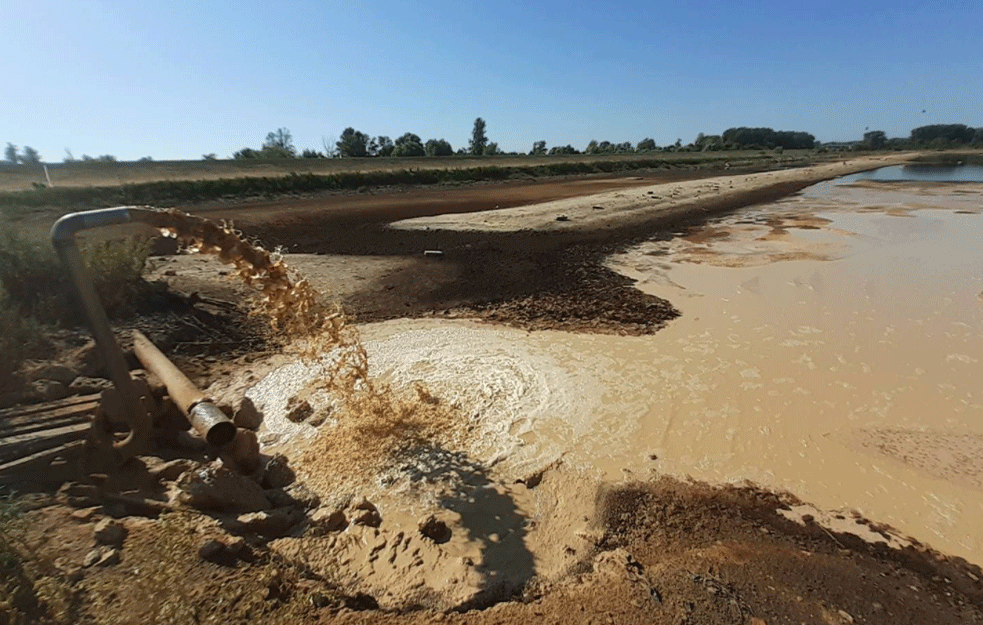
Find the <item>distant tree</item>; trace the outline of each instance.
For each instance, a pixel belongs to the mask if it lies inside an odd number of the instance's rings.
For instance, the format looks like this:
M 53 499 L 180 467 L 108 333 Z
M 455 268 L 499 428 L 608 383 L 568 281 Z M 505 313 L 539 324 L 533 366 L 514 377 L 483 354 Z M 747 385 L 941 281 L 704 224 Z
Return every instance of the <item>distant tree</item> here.
M 387 157 L 392 156 L 395 146 L 392 140 L 387 136 L 378 136 L 373 141 L 376 146 L 375 155 L 382 157 Z
M 279 157 L 288 158 L 292 158 L 296 156 L 296 149 L 293 144 L 292 136 L 289 130 L 285 128 L 280 128 L 275 131 L 268 133 L 262 147 L 263 157 L 271 157 L 275 158 Z
M 240 150 L 236 152 L 232 155 L 232 158 L 237 160 L 248 159 L 255 159 L 260 158 L 260 152 L 250 147 L 245 147 Z M 85 160 L 85 156 L 83 156 L 83 160 Z
M 963 124 L 940 124 L 936 125 L 923 126 L 916 128 L 911 131 L 911 139 L 916 142 L 923 143 L 929 143 L 937 139 L 943 140 L 948 143 L 949 142 L 956 144 L 967 144 L 972 142 L 976 135 L 976 130 Z
M 613 147 L 615 151 L 621 153 L 634 153 L 634 148 L 630 142 L 622 142 Z
M 614 146 L 611 142 L 607 141 L 602 141 L 597 145 L 598 153 L 608 153 L 613 152 Z
M 83 154 L 80 161 L 87 162 L 95 161 L 96 159 L 89 155 L 85 154 Z
M 591 140 L 587 145 L 584 151 L 585 154 L 597 154 L 599 151 L 599 143 L 595 140 Z
M 532 155 L 542 155 L 547 153 L 546 146 L 546 141 L 542 140 L 533 142 L 533 147 L 530 153 Z
M 577 154 L 579 153 L 575 148 L 570 145 L 564 146 L 555 146 L 549 149 L 549 155 L 572 154 Z
M 118 158 L 113 155 L 109 154 L 104 154 L 96 157 L 95 161 L 106 162 L 117 162 Z
M 19 159 L 18 154 L 18 150 L 17 146 L 13 144 L 8 142 L 4 152 L 5 160 L 13 164 L 17 164 Z
M 66 163 L 75 162 L 76 160 L 72 152 L 69 148 L 65 148 L 65 152 L 66 154 L 63 160 Z
M 23 164 L 36 164 L 40 163 L 40 156 L 37 150 L 29 146 L 24 146 L 20 160 Z
M 209 153 L 207 154 L 203 154 L 202 156 L 202 160 L 207 161 L 214 161 L 218 160 L 217 154 L 215 153 Z
M 154 159 L 150 156 L 145 156 L 138 159 L 138 162 L 152 162 Z
M 677 140 L 674 145 L 675 148 L 678 149 L 682 146 L 682 142 L 680 138 L 677 138 Z
M 450 143 L 443 139 L 429 139 L 424 145 L 426 156 L 450 156 L 454 154 L 454 151 Z
M 876 150 L 883 149 L 887 142 L 887 137 L 884 131 L 875 130 L 866 132 L 863 136 L 863 144 L 869 149 Z
M 486 133 L 486 122 L 480 117 L 475 120 L 472 132 L 472 136 L 469 142 L 469 149 L 471 154 L 476 155 L 480 155 L 485 154 L 486 148 L 488 144 L 488 139 Z
M 740 127 L 726 129 L 722 136 L 722 142 L 726 144 L 733 144 L 745 149 L 759 149 L 781 147 L 788 149 L 812 149 L 815 145 L 815 137 L 809 133 L 798 131 L 776 131 L 770 128 L 756 128 Z
M 646 138 L 638 142 L 636 149 L 641 152 L 642 151 L 651 151 L 657 149 L 656 142 L 650 138 Z
M 484 156 L 492 156 L 499 155 L 501 152 L 497 143 L 493 142 L 490 142 L 485 145 L 483 153 Z
M 304 149 L 301 155 L 303 159 L 304 158 L 324 158 L 324 155 L 320 152 L 315 150 L 309 149 Z
M 398 157 L 410 157 L 423 156 L 427 153 L 419 136 L 412 133 L 403 133 L 405 134 L 396 139 L 392 155 Z
M 974 133 L 974 137 L 971 143 L 975 146 L 983 146 L 983 127 L 975 129 Z
M 367 134 L 358 131 L 351 127 L 347 127 L 342 133 L 336 144 L 336 152 L 339 157 L 364 157 L 368 156 L 368 148 L 369 138 Z

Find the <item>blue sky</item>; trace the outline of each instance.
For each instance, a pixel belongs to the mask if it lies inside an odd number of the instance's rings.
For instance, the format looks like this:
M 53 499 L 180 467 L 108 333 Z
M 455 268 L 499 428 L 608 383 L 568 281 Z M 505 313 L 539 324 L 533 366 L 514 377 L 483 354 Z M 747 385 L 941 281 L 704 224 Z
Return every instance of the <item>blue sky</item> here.
M 243 146 L 258 147 L 269 130 L 289 127 L 299 148 L 321 148 L 322 137 L 334 139 L 346 126 L 394 138 L 409 130 L 427 139 L 446 138 L 455 148 L 466 144 L 475 116 L 487 120 L 489 138 L 507 150 L 528 151 L 534 139 L 583 148 L 590 139 L 635 142 L 649 135 L 661 145 L 742 125 L 811 131 L 821 140 L 855 140 L 869 127 L 905 137 L 912 127 L 930 123 L 983 123 L 983 1 L 722 2 L 539 2 L 289 1 L 5 1 L 0 6 L 0 142 L 35 146 L 46 161 L 61 161 L 68 147 L 77 156 L 110 153 L 122 158 L 182 159 L 213 152 L 225 157 Z

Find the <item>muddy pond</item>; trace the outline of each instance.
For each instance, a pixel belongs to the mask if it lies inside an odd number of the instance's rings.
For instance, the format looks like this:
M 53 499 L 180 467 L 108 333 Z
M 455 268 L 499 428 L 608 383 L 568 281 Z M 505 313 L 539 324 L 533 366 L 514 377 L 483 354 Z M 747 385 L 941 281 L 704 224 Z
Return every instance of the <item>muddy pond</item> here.
M 822 183 L 781 201 L 751 207 L 666 239 L 649 241 L 608 259 L 609 267 L 636 280 L 637 288 L 671 301 L 683 314 L 656 335 L 639 337 L 520 331 L 464 321 L 402 320 L 364 326 L 362 332 L 376 375 L 397 385 L 424 380 L 434 394 L 474 415 L 482 428 L 470 454 L 482 462 L 519 473 L 558 459 L 586 474 L 615 481 L 666 473 L 714 482 L 752 482 L 789 492 L 826 510 L 854 510 L 946 552 L 983 564 L 983 350 L 983 167 L 957 168 L 891 167 Z M 253 391 L 257 397 L 286 382 L 275 374 Z M 288 375 L 300 385 L 301 371 Z

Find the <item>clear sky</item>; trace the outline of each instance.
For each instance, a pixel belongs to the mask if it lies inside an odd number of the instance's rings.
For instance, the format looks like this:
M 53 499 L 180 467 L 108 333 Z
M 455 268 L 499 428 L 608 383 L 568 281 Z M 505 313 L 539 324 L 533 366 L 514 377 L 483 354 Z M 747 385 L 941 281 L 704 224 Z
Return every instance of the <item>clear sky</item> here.
M 582 149 L 590 139 L 635 142 L 648 136 L 661 145 L 742 125 L 810 131 L 823 141 L 859 139 L 867 127 L 906 137 L 912 127 L 932 123 L 983 124 L 983 2 L 976 0 L 921 1 L 627 1 L 623 2 L 447 1 L 378 0 L 374 2 L 189 0 L 2 0 L 0 14 L 0 141 L 36 147 L 45 161 L 61 161 L 69 147 L 77 157 L 110 153 L 126 161 L 148 155 L 158 160 L 192 158 L 213 152 L 224 158 L 243 146 L 259 147 L 267 132 L 283 126 L 291 130 L 297 147 L 321 149 L 322 137 L 334 140 L 346 126 L 395 138 L 408 130 L 426 138 L 445 138 L 456 148 L 466 144 L 475 117 L 487 120 L 489 138 L 506 150 L 528 151 L 535 139 Z

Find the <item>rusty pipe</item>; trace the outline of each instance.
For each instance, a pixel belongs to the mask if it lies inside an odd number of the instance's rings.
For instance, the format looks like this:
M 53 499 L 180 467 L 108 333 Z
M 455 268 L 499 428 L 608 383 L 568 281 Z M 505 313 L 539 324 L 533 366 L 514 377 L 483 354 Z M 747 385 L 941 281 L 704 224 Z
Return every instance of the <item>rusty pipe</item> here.
M 127 207 L 120 207 L 74 213 L 63 216 L 52 226 L 51 241 L 63 264 L 67 269 L 91 327 L 97 346 L 124 405 L 124 413 L 130 428 L 130 434 L 122 441 L 112 443 L 122 462 L 143 452 L 148 448 L 153 421 L 146 411 L 130 376 L 125 358 L 114 336 L 106 314 L 84 265 L 75 236 L 80 231 L 92 228 L 128 223 L 134 221 L 146 221 L 154 214 L 150 210 Z
M 156 375 L 165 385 L 171 398 L 197 431 L 213 446 L 220 447 L 229 443 L 236 437 L 236 428 L 232 421 L 169 360 L 145 335 L 138 331 L 133 331 L 134 352 L 137 358 L 146 369 Z

